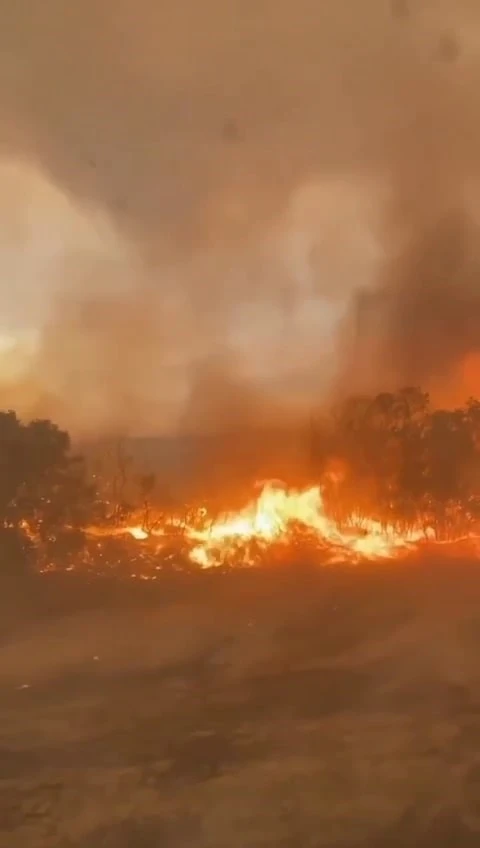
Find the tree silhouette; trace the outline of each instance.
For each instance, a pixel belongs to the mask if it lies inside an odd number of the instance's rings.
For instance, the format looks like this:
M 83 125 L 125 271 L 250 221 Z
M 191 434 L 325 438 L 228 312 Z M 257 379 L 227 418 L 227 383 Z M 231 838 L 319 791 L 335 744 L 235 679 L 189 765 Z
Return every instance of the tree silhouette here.
M 461 408 L 450 410 L 432 409 L 428 395 L 417 388 L 406 388 L 398 392 L 349 398 L 334 410 L 328 435 L 322 434 L 323 449 L 316 452 L 327 509 L 341 523 L 361 523 L 363 518 L 375 518 L 384 524 L 404 531 L 420 524 L 431 529 L 439 539 L 447 539 L 466 532 L 480 519 L 480 402 L 472 398 Z
M 59 533 L 78 531 L 90 519 L 94 495 L 93 487 L 87 484 L 83 459 L 71 455 L 69 435 L 47 420 L 36 420 L 24 425 L 14 411 L 0 412 L 0 537 L 0 556 L 4 559 L 13 548 L 26 551 L 28 538 L 41 542 L 52 542 Z

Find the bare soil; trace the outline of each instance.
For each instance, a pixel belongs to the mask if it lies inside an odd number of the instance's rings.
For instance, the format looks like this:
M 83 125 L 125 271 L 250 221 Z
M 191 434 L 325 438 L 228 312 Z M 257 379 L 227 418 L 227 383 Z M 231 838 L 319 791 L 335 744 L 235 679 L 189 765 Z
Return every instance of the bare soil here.
M 318 570 L 301 568 L 166 577 L 155 584 L 85 581 L 69 576 L 0 584 L 0 848 L 348 848 L 480 846 L 480 563 L 431 557 L 424 561 Z

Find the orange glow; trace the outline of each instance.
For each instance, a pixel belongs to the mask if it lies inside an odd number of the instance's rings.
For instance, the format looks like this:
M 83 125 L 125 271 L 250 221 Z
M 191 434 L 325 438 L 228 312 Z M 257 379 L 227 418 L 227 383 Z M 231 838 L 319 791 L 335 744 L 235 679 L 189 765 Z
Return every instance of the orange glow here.
M 140 541 L 142 540 L 146 540 L 149 536 L 148 532 L 139 526 L 133 526 L 135 527 L 130 527 L 125 530 L 135 539 Z
M 421 528 L 404 534 L 373 519 L 354 520 L 347 528 L 339 528 L 335 521 L 326 514 L 321 489 L 317 486 L 300 490 L 289 489 L 276 481 L 263 485 L 259 495 L 239 511 L 226 513 L 214 519 L 208 517 L 206 509 L 199 509 L 190 521 L 172 517 L 168 525 L 148 531 L 140 525 L 101 531 L 101 535 L 129 535 L 139 541 L 161 536 L 167 541 L 170 533 L 185 541 L 189 560 L 203 569 L 234 562 L 240 565 L 251 565 L 272 546 L 285 548 L 303 540 L 311 547 L 323 550 L 329 561 L 356 561 L 363 559 L 391 558 L 410 549 L 418 542 L 433 536 Z M 90 530 L 97 535 L 94 527 Z
M 468 353 L 458 362 L 449 375 L 444 375 L 440 378 L 432 380 L 429 386 L 431 396 L 437 406 L 453 407 L 462 404 L 466 398 L 477 397 L 480 393 L 480 354 L 477 350 Z
M 234 552 L 243 548 L 247 565 L 250 559 L 247 551 L 249 543 L 255 543 L 257 548 L 264 549 L 273 544 L 290 544 L 299 533 L 307 534 L 316 543 L 334 548 L 338 553 L 342 552 L 345 558 L 367 558 L 392 557 L 400 550 L 404 550 L 425 536 L 422 530 L 401 536 L 391 528 L 384 528 L 375 520 L 363 521 L 361 530 L 353 527 L 347 532 L 342 532 L 331 518 L 326 516 L 320 487 L 314 487 L 302 490 L 288 490 L 276 484 L 266 484 L 257 499 L 238 512 L 224 515 L 203 531 L 186 527 L 187 536 L 195 543 L 189 557 L 203 568 L 212 567 L 228 560 Z
M 465 397 L 477 396 L 480 388 L 480 353 L 476 352 L 472 352 L 465 357 L 462 363 L 460 376 Z

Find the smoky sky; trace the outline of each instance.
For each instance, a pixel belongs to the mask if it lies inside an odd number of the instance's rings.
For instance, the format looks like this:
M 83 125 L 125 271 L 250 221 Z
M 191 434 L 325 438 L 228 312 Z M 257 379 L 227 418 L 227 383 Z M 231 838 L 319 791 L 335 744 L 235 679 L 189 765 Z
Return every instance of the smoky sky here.
M 480 8 L 469 0 L 335 0 L 242 0 L 181 0 L 173 5 L 144 0 L 10 2 L 0 0 L 0 136 L 4 170 L 0 203 L 2 325 L 11 335 L 28 329 L 36 337 L 24 357 L 22 376 L 6 374 L 1 405 L 15 405 L 25 414 L 50 414 L 78 433 L 220 427 L 235 417 L 236 424 L 305 411 L 339 393 L 421 383 L 449 400 L 459 387 L 469 394 L 480 388 L 475 359 L 480 343 L 478 224 L 480 216 L 480 118 L 477 93 L 480 80 Z

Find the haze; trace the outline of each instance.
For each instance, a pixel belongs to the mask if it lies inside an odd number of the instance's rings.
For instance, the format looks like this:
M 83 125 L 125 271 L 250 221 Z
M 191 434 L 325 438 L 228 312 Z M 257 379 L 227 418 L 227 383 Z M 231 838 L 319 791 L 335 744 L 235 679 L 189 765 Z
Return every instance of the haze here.
M 480 390 L 477 226 L 480 209 L 480 122 L 478 110 L 480 10 L 474 0 L 372 0 L 231 2 L 182 0 L 169 8 L 152 0 L 85 0 L 81 3 L 0 2 L 0 110 L 2 149 L 0 204 L 1 403 L 28 415 L 50 415 L 78 435 L 222 428 L 301 416 L 341 393 L 420 382 L 447 403 Z

